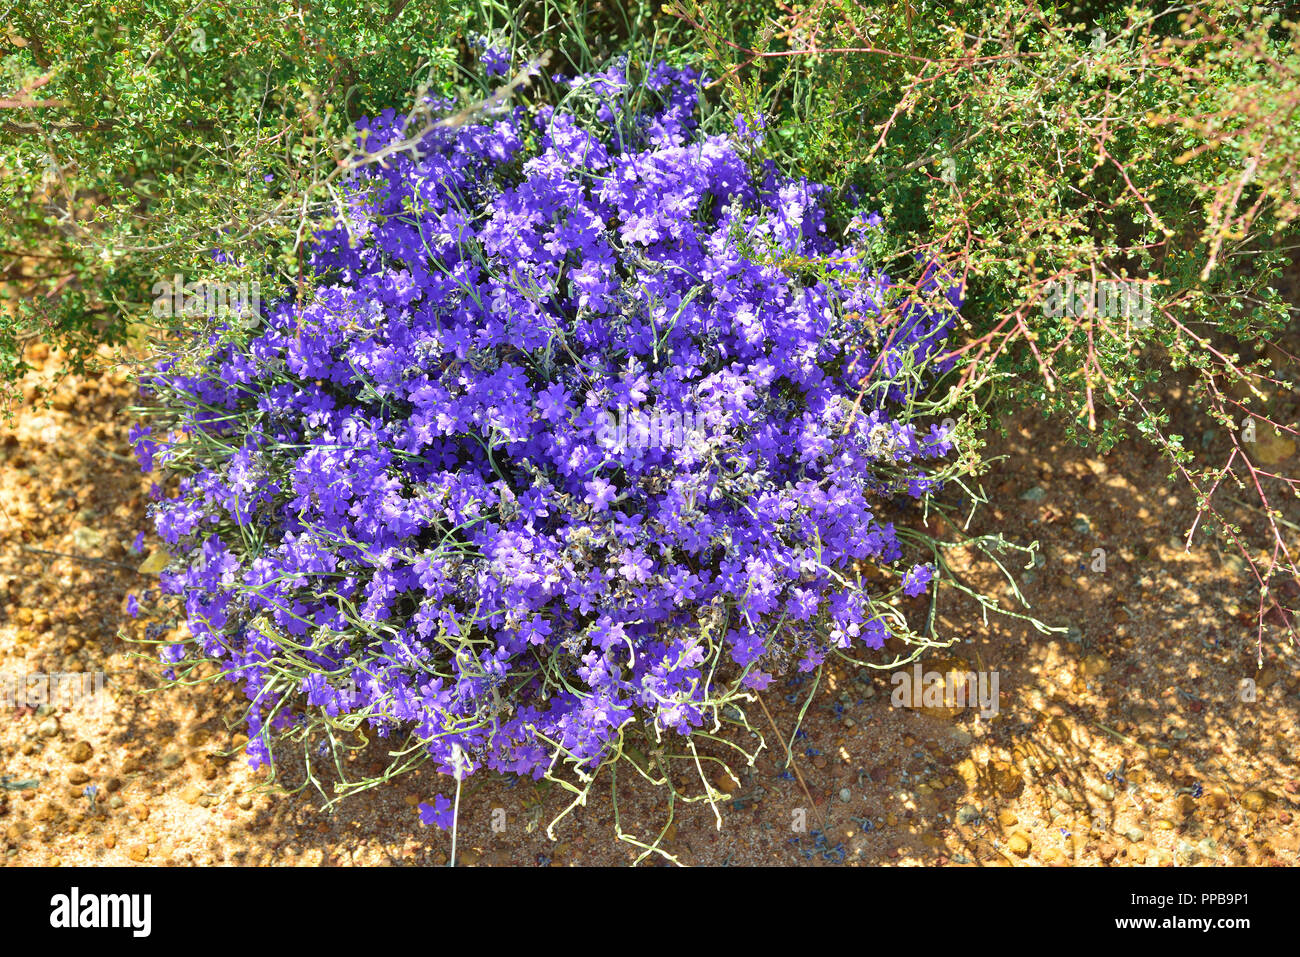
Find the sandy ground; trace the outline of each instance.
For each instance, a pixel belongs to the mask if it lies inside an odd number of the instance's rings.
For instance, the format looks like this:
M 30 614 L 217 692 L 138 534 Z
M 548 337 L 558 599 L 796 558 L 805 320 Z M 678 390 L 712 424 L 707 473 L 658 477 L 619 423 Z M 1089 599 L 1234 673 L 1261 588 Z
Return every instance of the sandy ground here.
M 773 684 L 749 716 L 769 745 L 751 768 L 734 761 L 739 780 L 705 769 L 729 799 L 716 805 L 668 803 L 662 791 L 619 775 L 617 828 L 608 778 L 547 837 L 547 826 L 573 795 L 527 780 L 474 778 L 461 793 L 457 863 L 467 865 L 622 865 L 642 850 L 617 838 L 617 829 L 644 842 L 663 832 L 662 848 L 680 863 L 708 865 L 1294 865 L 1299 847 L 1300 672 L 1294 647 L 1274 622 L 1264 629 L 1262 669 L 1243 566 L 1210 545 L 1182 546 L 1195 504 L 1150 449 L 1133 443 L 1104 458 L 1068 447 L 1053 426 L 1025 415 L 992 448 L 1007 457 L 985 481 L 990 500 L 970 528 L 1042 544 L 1043 562 L 1022 585 L 1033 615 L 1070 631 L 1042 635 L 1020 619 L 981 616 L 971 601 L 945 601 L 939 623 L 956 644 L 925 659 L 926 670 L 998 672 L 999 711 L 987 720 L 974 708 L 895 709 L 889 674 L 830 669 L 820 683 Z M 126 596 L 157 586 L 131 545 L 144 527 L 149 479 L 136 471 L 126 440 L 132 391 L 122 371 L 63 381 L 45 406 L 35 393 L 54 367 L 27 380 L 27 401 L 10 424 L 0 423 L 0 682 L 36 673 L 103 675 L 102 693 L 35 710 L 0 700 L 0 858 L 7 865 L 444 864 L 451 850 L 449 835 L 420 827 L 415 804 L 440 792 L 454 797 L 454 782 L 420 770 L 321 813 L 318 793 L 278 794 L 232 750 L 241 740 L 226 724 L 239 704 L 225 683 L 162 691 L 122 635 L 144 637 L 151 620 L 125 615 Z M 953 558 L 964 579 L 1010 597 L 991 562 Z M 788 739 L 810 694 L 789 770 L 773 727 Z M 378 743 L 352 761 L 357 770 L 383 767 Z M 683 764 L 679 783 L 698 792 L 700 781 Z M 740 731 L 730 739 L 748 749 L 757 739 Z M 1106 550 L 1106 569 L 1095 571 L 1097 547 Z

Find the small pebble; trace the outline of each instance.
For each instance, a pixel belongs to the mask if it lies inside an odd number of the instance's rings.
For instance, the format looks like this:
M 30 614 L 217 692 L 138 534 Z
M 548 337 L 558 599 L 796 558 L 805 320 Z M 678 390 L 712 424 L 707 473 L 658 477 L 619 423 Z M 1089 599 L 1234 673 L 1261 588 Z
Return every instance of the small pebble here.
M 1271 795 L 1264 791 L 1258 790 L 1251 790 L 1242 794 L 1240 800 L 1240 805 L 1248 811 L 1255 813 L 1262 811 L 1268 806 Z
M 94 752 L 92 745 L 88 742 L 83 740 L 76 743 L 73 747 L 69 755 L 69 759 L 75 763 L 84 763 L 92 757 Z

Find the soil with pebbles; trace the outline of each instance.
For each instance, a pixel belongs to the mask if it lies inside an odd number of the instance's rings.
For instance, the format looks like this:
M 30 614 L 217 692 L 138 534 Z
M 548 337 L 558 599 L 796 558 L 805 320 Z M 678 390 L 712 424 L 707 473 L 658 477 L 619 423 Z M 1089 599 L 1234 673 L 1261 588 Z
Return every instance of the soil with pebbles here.
M 620 830 L 689 865 L 1292 865 L 1298 861 L 1300 675 L 1294 646 L 1272 620 L 1260 640 L 1251 619 L 1255 601 L 1242 563 L 1208 544 L 1183 545 L 1195 504 L 1151 449 L 1133 442 L 1105 457 L 1070 448 L 1052 424 L 1024 414 L 1012 421 L 991 452 L 1008 456 L 984 482 L 990 498 L 969 527 L 1041 544 L 1042 563 L 1028 570 L 1012 567 L 1036 618 L 1065 630 L 1043 634 L 1021 618 L 982 615 L 969 599 L 941 601 L 938 625 L 955 643 L 924 658 L 927 672 L 998 674 L 999 708 L 987 719 L 974 708 L 894 708 L 890 673 L 829 668 L 820 681 L 774 683 L 750 718 L 769 745 L 750 768 L 737 761 L 734 780 L 709 761 L 702 771 L 725 797 L 710 804 L 673 802 L 627 773 L 598 783 L 586 804 L 546 831 L 574 796 L 558 786 L 483 775 L 466 782 L 460 797 L 459 865 L 625 864 L 643 850 L 616 837 Z M 11 865 L 444 864 L 451 848 L 448 835 L 419 826 L 416 803 L 454 792 L 454 783 L 422 769 L 350 798 L 326 814 L 315 790 L 279 794 L 238 755 L 237 695 L 224 681 L 160 689 L 139 640 L 166 626 L 146 599 L 140 617 L 126 615 L 127 597 L 156 587 L 133 543 L 144 527 L 150 480 L 135 468 L 126 439 L 133 393 L 124 371 L 61 380 L 46 403 L 37 390 L 53 381 L 55 362 L 37 346 L 23 404 L 0 430 L 0 681 L 59 673 L 64 688 L 102 691 L 27 708 L 24 691 L 0 705 L 0 860 Z M 954 571 L 1015 607 L 1013 595 L 989 560 L 957 549 Z M 377 741 L 348 759 L 348 772 L 382 769 L 385 753 Z M 673 777 L 684 791 L 699 792 L 698 771 L 678 764 Z M 737 730 L 731 740 L 748 750 L 757 735 Z M 281 779 L 292 784 L 303 772 L 290 759 Z

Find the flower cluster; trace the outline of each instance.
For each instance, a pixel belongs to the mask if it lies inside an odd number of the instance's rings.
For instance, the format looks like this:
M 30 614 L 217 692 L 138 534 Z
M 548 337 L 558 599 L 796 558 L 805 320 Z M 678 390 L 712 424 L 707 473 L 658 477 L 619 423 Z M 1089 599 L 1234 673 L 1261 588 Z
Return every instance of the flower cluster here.
M 162 585 L 182 597 L 191 637 L 163 651 L 170 667 L 214 660 L 249 696 L 250 757 L 267 761 L 276 737 L 318 719 L 333 729 L 366 725 L 380 736 L 400 735 L 448 775 L 488 768 L 540 776 L 560 761 L 587 773 L 617 753 L 627 732 L 687 736 L 713 719 L 722 694 L 762 689 L 779 673 L 814 669 L 835 650 L 879 649 L 895 627 L 854 567 L 897 567 L 909 595 L 926 590 L 932 570 L 906 563 L 895 527 L 877 515 L 889 496 L 923 497 L 937 481 L 924 465 L 953 448 L 943 428 L 916 426 L 910 398 L 938 355 L 961 294 L 936 280 L 904 298 L 864 260 L 864 238 L 881 220 L 862 215 L 836 239 L 822 188 L 752 158 L 753 123 L 713 136 L 698 128 L 699 75 L 660 64 L 634 79 L 620 66 L 558 82 L 556 105 L 515 106 L 414 133 L 394 112 L 358 124 L 362 150 L 384 155 L 349 184 L 350 214 L 317 234 L 311 262 L 319 281 L 307 301 L 266 305 L 255 328 L 204 333 L 198 363 L 162 362 L 146 384 L 158 402 L 153 430 L 136 430 L 140 454 L 179 478 L 155 507 L 156 527 L 174 558 Z M 713 426 L 692 442 L 612 442 L 604 425 L 620 407 Z

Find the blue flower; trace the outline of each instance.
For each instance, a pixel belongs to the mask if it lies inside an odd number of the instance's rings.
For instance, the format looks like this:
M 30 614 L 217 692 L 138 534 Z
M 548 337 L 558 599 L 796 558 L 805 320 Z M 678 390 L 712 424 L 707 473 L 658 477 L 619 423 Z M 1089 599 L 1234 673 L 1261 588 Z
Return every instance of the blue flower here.
M 913 566 L 906 574 L 903 580 L 902 587 L 903 591 L 907 596 L 914 597 L 925 593 L 933 577 L 933 569 L 930 564 Z
M 433 805 L 421 802 L 418 806 L 419 815 L 422 824 L 426 826 L 435 826 L 443 830 L 449 830 L 454 822 L 452 802 L 443 795 L 439 794 L 435 796 Z

